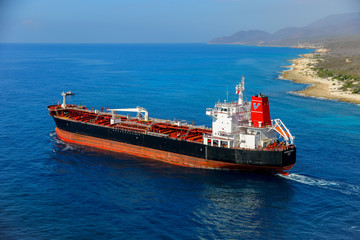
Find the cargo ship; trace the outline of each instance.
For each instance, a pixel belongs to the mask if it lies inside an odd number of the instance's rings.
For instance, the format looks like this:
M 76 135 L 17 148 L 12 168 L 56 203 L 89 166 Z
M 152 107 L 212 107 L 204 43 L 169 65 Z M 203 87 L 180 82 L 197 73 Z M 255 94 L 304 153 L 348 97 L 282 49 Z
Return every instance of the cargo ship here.
M 294 137 L 280 119 L 271 119 L 268 97 L 262 94 L 252 96 L 251 101 L 247 102 L 243 100 L 243 93 L 245 89 L 244 77 L 236 87 L 237 101 L 230 102 L 226 101 L 216 103 L 214 107 L 206 109 L 206 114 L 212 118 L 212 129 L 205 126 L 198 126 L 179 120 L 168 120 L 152 118 L 144 107 L 112 109 L 101 108 L 100 110 L 88 109 L 83 105 L 66 104 L 66 93 L 62 92 L 63 100 L 62 104 L 48 106 L 49 114 L 54 119 L 56 126 L 55 131 L 58 137 L 67 142 L 89 146 L 138 156 L 187 167 L 217 169 L 230 169 L 275 172 L 284 174 L 296 163 L 296 148 L 294 144 Z M 135 117 L 125 113 L 134 112 Z

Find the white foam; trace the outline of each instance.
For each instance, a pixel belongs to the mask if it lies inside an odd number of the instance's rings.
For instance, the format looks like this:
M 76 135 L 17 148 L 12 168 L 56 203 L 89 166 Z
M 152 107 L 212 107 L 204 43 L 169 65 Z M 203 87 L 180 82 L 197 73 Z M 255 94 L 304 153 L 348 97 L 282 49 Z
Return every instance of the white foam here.
M 74 147 L 67 144 L 66 145 L 62 150 L 64 151 L 68 151 L 71 150 L 69 151 L 76 150 Z
M 360 231 L 359 227 L 357 226 L 352 226 L 351 229 L 356 231 Z
M 360 195 L 360 188 L 359 186 L 341 182 L 325 180 L 298 174 L 293 173 L 286 176 L 285 176 L 281 174 L 277 174 L 277 176 L 279 176 L 283 178 L 301 183 L 307 185 L 314 186 L 340 192 L 349 195 Z
M 287 93 L 292 95 L 299 96 L 306 98 L 310 98 L 314 99 L 323 100 L 330 101 L 339 102 L 339 100 L 337 99 L 333 99 L 322 97 L 309 96 L 302 93 L 291 91 L 287 92 Z
M 298 92 L 290 91 L 286 93 L 290 94 L 303 97 L 308 97 L 303 94 Z
M 78 150 L 75 147 L 70 145 L 64 141 L 58 138 L 55 131 L 51 132 L 50 131 L 49 135 L 51 139 L 51 141 L 55 143 L 57 146 L 58 144 L 59 150 L 63 151 L 67 151 Z

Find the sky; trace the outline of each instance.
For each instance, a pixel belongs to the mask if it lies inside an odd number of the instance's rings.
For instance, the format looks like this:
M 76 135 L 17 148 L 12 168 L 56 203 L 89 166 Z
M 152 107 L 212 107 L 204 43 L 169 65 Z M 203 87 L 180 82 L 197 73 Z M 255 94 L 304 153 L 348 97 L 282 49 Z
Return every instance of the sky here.
M 300 27 L 332 14 L 360 12 L 360 0 L 0 0 L 0 42 L 23 43 L 179 43 L 206 42 L 215 37 L 227 36 L 239 31 L 257 29 L 272 33 L 284 27 Z

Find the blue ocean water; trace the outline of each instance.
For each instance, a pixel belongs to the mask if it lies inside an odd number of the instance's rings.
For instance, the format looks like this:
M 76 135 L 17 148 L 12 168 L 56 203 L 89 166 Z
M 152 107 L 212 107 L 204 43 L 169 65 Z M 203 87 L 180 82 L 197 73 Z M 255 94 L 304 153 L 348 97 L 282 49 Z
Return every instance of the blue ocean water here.
M 287 48 L 194 44 L 121 44 L 117 45 L 25 44 L 1 44 L 0 49 L 0 221 L 0 239 L 231 239 L 360 239 L 360 147 L 360 109 L 358 105 L 297 96 L 287 93 L 306 87 L 277 78 L 282 66 L 289 65 L 288 60 L 310 51 Z M 220 99 L 235 99 L 234 88 L 243 75 L 246 79 L 246 99 L 260 92 L 270 96 L 271 118 L 281 118 L 296 137 L 295 141 L 298 150 L 297 162 L 288 177 L 252 173 L 184 168 L 141 158 L 68 144 L 59 140 L 54 132 L 55 125 L 48 115 L 46 106 L 61 101 L 60 91 L 72 91 L 77 94 L 69 98 L 70 102 L 97 108 L 103 107 L 120 108 L 141 106 L 149 109 L 150 117 L 183 119 L 210 126 L 211 120 L 205 113 L 205 108 L 211 107 Z

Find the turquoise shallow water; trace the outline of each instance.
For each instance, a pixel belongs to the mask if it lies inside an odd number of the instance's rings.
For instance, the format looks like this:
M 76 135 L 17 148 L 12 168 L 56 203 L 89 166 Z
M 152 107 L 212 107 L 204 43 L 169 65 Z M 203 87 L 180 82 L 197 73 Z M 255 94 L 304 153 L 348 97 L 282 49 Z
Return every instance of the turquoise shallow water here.
M 262 239 L 357 239 L 360 234 L 360 147 L 360 109 L 358 105 L 295 96 L 287 93 L 306 87 L 285 80 L 277 79 L 282 66 L 288 65 L 287 60 L 309 51 L 300 49 L 227 45 L 184 44 L 64 45 L 4 44 L 0 46 L 0 144 L 0 239 L 126 239 L 130 238 L 179 239 L 187 238 L 202 239 L 224 238 L 233 239 L 251 238 Z M 229 89 L 229 100 L 235 99 L 234 88 L 243 74 L 246 79 L 246 99 L 260 92 L 270 96 L 271 118 L 281 118 L 296 137 L 295 142 L 298 149 L 297 163 L 288 177 L 250 173 L 193 169 L 169 165 L 164 163 L 68 144 L 59 140 L 54 133 L 54 123 L 48 115 L 46 106 L 61 101 L 60 92 L 70 90 L 76 93 L 68 101 L 96 108 L 104 107 L 119 108 L 142 106 L 149 110 L 151 117 L 184 119 L 209 126 L 212 120 L 204 114 L 207 107 L 212 107 L 219 98 L 224 100 Z

